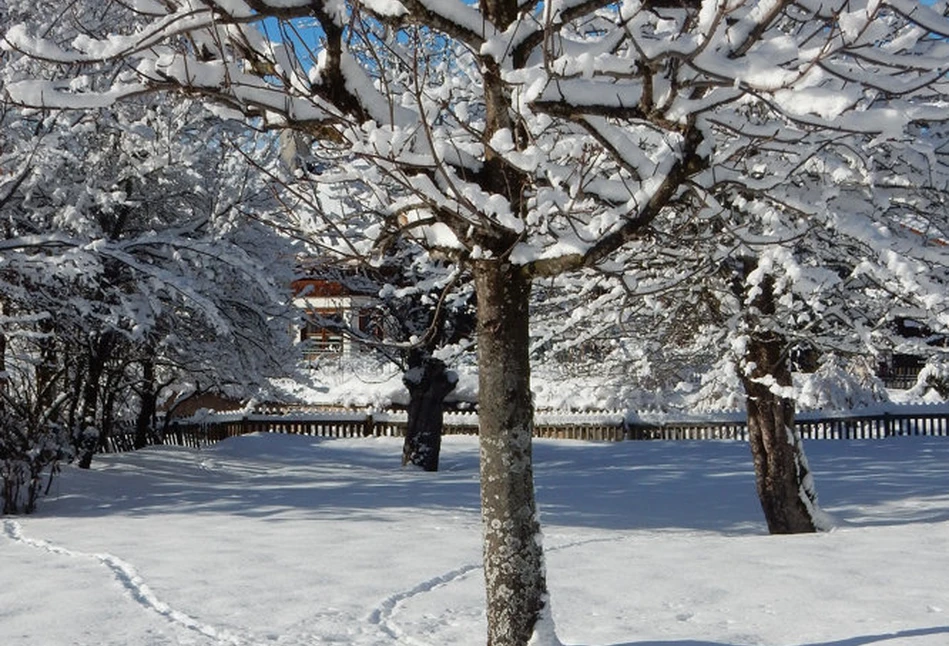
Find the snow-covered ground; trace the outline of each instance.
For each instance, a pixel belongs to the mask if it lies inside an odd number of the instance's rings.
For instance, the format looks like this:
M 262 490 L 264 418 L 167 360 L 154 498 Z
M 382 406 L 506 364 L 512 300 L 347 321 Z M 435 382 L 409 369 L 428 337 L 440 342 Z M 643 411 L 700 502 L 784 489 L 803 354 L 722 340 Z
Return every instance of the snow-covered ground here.
M 67 468 L 35 516 L 0 519 L 0 639 L 2 646 L 315 645 L 321 644 L 438 646 L 484 644 L 476 439 L 446 437 L 440 474 L 400 470 L 398 439 L 327 440 L 294 436 L 256 435 L 232 439 L 209 449 L 153 448 L 134 453 L 99 457 L 90 472 Z M 896 438 L 871 442 L 810 442 L 807 447 L 824 505 L 839 521 L 839 529 L 823 535 L 773 537 L 766 535 L 756 500 L 747 445 L 724 442 L 650 442 L 609 444 L 538 440 L 535 448 L 537 491 L 544 525 L 553 612 L 560 638 L 567 644 L 626 646 L 792 645 L 797 646 L 945 646 L 949 635 L 949 438 Z

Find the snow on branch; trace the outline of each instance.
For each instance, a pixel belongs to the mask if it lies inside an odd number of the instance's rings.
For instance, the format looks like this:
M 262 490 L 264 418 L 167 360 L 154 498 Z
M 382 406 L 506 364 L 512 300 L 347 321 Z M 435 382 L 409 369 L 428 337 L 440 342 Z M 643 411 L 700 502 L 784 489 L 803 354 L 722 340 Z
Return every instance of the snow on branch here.
M 96 38 L 83 34 L 77 35 L 70 44 L 72 50 L 65 50 L 49 40 L 31 35 L 24 24 L 12 25 L 3 36 L 3 48 L 15 50 L 46 61 L 60 63 L 92 63 L 123 58 L 156 46 L 171 38 L 191 32 L 212 27 L 224 17 L 215 14 L 212 8 L 188 8 L 160 15 L 155 20 L 129 35 L 109 34 L 102 38 Z M 248 13 L 243 15 L 230 17 L 234 19 L 250 19 L 254 14 Z
M 860 184 L 872 195 L 872 180 L 841 152 L 847 145 L 857 151 L 883 145 L 906 146 L 916 126 L 946 121 L 947 20 L 938 11 L 910 0 L 727 0 L 562 1 L 542 4 L 503 0 L 474 4 L 456 0 L 380 0 L 322 3 L 299 0 L 202 0 L 160 3 L 136 2 L 114 28 L 41 40 L 49 25 L 13 26 L 3 36 L 6 48 L 41 60 L 93 67 L 81 71 L 95 81 L 84 85 L 69 66 L 47 75 L 19 75 L 4 86 L 19 103 L 47 107 L 101 107 L 149 91 L 180 89 L 237 110 L 265 125 L 309 134 L 312 151 L 335 146 L 334 160 L 360 160 L 371 172 L 372 189 L 354 191 L 379 230 L 397 227 L 440 248 L 510 257 L 537 276 L 601 263 L 666 213 L 670 221 L 690 221 L 737 199 L 770 194 L 772 213 L 741 213 L 762 230 L 738 227 L 745 239 L 768 239 L 778 212 L 791 219 L 797 207 Z M 299 174 L 317 184 L 326 166 Z M 352 185 L 370 182 L 368 175 L 345 180 Z M 817 160 L 833 169 L 820 179 Z M 799 187 L 800 196 L 783 194 L 788 185 Z

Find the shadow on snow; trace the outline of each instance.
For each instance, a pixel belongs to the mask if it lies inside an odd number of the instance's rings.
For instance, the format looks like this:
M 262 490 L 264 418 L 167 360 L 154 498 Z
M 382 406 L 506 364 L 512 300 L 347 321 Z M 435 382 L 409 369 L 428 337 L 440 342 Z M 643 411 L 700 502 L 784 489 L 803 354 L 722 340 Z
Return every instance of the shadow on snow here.
M 881 644 L 894 640 L 901 640 L 901 643 L 908 643 L 903 641 L 915 637 L 922 637 L 943 634 L 949 634 L 949 626 L 941 626 L 928 628 L 913 629 L 878 635 L 868 635 L 821 642 L 810 642 L 799 646 L 869 646 L 873 644 Z M 728 643 L 686 639 L 686 640 L 628 642 L 615 644 L 612 646 L 734 646 Z
M 277 520 L 287 513 L 322 518 L 382 518 L 386 509 L 416 508 L 421 511 L 479 514 L 478 451 L 476 439 L 449 437 L 444 441 L 440 473 L 427 473 L 399 468 L 401 442 L 392 438 L 341 440 L 298 436 L 251 435 L 231 439 L 203 450 L 159 446 L 131 453 L 99 457 L 90 473 L 70 468 L 54 486 L 53 498 L 40 505 L 41 515 L 90 516 L 120 513 L 139 515 L 181 512 L 219 512 Z M 594 443 L 539 440 L 534 445 L 534 463 L 537 494 L 544 524 L 605 529 L 678 529 L 761 535 L 765 530 L 755 492 L 752 462 L 747 445 L 735 441 Z M 861 526 L 949 520 L 949 442 L 944 438 L 896 438 L 876 441 L 811 441 L 806 447 L 823 505 L 844 524 Z

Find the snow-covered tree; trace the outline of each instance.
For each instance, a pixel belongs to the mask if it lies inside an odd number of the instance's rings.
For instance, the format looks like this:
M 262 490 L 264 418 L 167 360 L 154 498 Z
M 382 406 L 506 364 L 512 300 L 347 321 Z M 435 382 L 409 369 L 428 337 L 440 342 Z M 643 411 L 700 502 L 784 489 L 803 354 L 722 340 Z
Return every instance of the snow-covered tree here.
M 138 379 L 132 366 L 146 361 L 166 367 L 187 361 L 192 380 L 198 378 L 198 357 L 204 351 L 203 373 L 237 379 L 261 378 L 261 372 L 275 371 L 277 349 L 290 344 L 274 341 L 287 322 L 276 320 L 280 299 L 285 299 L 291 268 L 282 271 L 286 284 L 281 286 L 278 255 L 290 253 L 268 228 L 247 223 L 241 209 L 253 208 L 254 188 L 241 185 L 242 176 L 257 177 L 248 168 L 240 169 L 240 152 L 232 150 L 226 132 L 207 129 L 207 116 L 198 104 L 128 104 L 69 120 L 69 128 L 52 130 L 59 142 L 46 163 L 30 168 L 30 177 L 18 187 L 19 202 L 8 204 L 13 224 L 5 244 L 11 252 L 22 251 L 26 257 L 7 255 L 11 290 L 15 285 L 26 298 L 18 300 L 18 307 L 47 313 L 49 342 L 57 353 L 73 404 L 68 413 L 80 464 L 86 466 L 114 423 L 114 403 L 129 400 L 123 393 Z M 42 292 L 25 271 L 30 264 L 44 270 Z M 70 273 L 56 273 L 57 257 Z
M 931 198 L 946 191 L 944 155 L 935 151 L 941 145 L 913 131 L 885 142 L 878 135 L 843 132 L 807 147 L 799 140 L 794 147 L 759 152 L 754 162 L 771 171 L 752 189 L 746 184 L 740 191 L 720 186 L 718 198 L 723 207 L 715 225 L 715 249 L 706 249 L 708 257 L 722 259 L 711 278 L 720 284 L 723 344 L 731 351 L 746 393 L 749 427 L 761 500 L 771 532 L 813 531 L 826 522 L 817 508 L 816 493 L 800 440 L 793 428 L 796 394 L 792 381 L 792 356 L 795 351 L 875 356 L 902 342 L 892 333 L 897 319 L 908 316 L 944 331 L 948 327 L 946 289 L 949 280 L 949 254 L 939 241 L 949 229 L 945 210 Z M 924 164 L 907 162 L 904 156 L 929 148 L 933 153 Z M 927 212 L 923 234 L 912 211 L 921 208 Z
M 641 250 L 633 243 L 654 231 L 669 233 L 686 225 L 713 235 L 711 220 L 726 210 L 744 222 L 743 191 L 762 192 L 770 179 L 793 176 L 790 159 L 815 160 L 829 143 L 858 132 L 878 141 L 903 140 L 914 123 L 944 119 L 944 38 L 949 31 L 941 3 L 928 7 L 911 0 L 811 2 L 737 0 L 521 3 L 516 0 L 416 0 L 324 3 L 307 0 L 173 0 L 126 3 L 120 28 L 89 23 L 70 41 L 42 39 L 49 25 L 13 25 L 3 35 L 7 49 L 67 65 L 58 80 L 26 79 L 9 89 L 18 102 L 49 107 L 93 107 L 150 91 L 187 89 L 272 127 L 305 131 L 327 155 L 342 154 L 360 160 L 335 174 L 338 179 L 379 188 L 351 212 L 368 227 L 345 226 L 345 212 L 327 219 L 327 245 L 368 257 L 375 238 L 390 226 L 465 264 L 473 277 L 477 302 L 484 548 L 489 645 L 526 644 L 533 635 L 552 642 L 537 514 L 532 487 L 529 304 L 533 280 L 589 267 L 625 265 Z M 747 305 L 768 317 L 775 277 L 746 262 Z M 746 370 L 744 375 L 768 397 L 781 395 L 781 382 Z M 772 416 L 761 437 L 787 443 L 786 421 Z M 770 350 L 769 331 L 752 327 L 749 348 Z M 94 74 L 107 61 L 122 61 L 115 74 Z
M 197 102 L 168 97 L 151 97 L 88 113 L 66 113 L 17 108 L 5 100 L 0 109 L 3 128 L 0 149 L 0 210 L 2 217 L 0 288 L 3 378 L 0 382 L 5 469 L 6 505 L 29 511 L 35 502 L 35 475 L 60 460 L 73 458 L 86 467 L 107 436 L 121 425 L 137 424 L 140 444 L 158 438 L 154 422 L 159 391 L 171 382 L 248 383 L 278 371 L 289 348 L 284 312 L 291 272 L 283 257 L 293 254 L 286 240 L 253 220 L 257 211 L 276 208 L 271 193 L 240 148 L 262 149 L 261 139 L 239 122 L 222 123 Z M 0 85 L 39 69 L 34 62 L 5 56 Z M 22 505 L 13 489 L 30 490 Z
M 906 351 L 913 340 L 899 336 L 895 322 L 905 318 L 923 322 L 933 330 L 946 330 L 949 255 L 944 244 L 949 218 L 940 203 L 946 191 L 944 154 L 937 152 L 939 139 L 911 130 L 887 141 L 868 133 L 801 130 L 791 145 L 774 142 L 756 149 L 750 162 L 724 144 L 711 169 L 722 179 L 706 184 L 715 201 L 703 216 L 703 226 L 658 243 L 666 260 L 675 259 L 676 270 L 655 266 L 654 253 L 627 263 L 623 281 L 634 301 L 659 289 L 664 301 L 690 304 L 693 338 L 719 352 L 720 364 L 710 379 L 737 380 L 743 391 L 760 498 L 770 530 L 777 533 L 813 531 L 829 522 L 819 511 L 814 485 L 794 423 L 796 405 L 826 403 L 831 395 L 797 390 L 791 378 L 796 356 L 822 356 L 829 360 L 818 379 L 826 382 L 835 355 L 872 359 L 898 347 Z M 754 127 L 769 109 L 756 99 L 747 99 L 754 109 L 748 127 Z M 699 395 L 705 400 L 723 395 L 709 382 Z M 915 342 L 912 347 L 923 356 L 939 349 Z M 722 142 L 733 142 L 738 134 L 721 132 Z

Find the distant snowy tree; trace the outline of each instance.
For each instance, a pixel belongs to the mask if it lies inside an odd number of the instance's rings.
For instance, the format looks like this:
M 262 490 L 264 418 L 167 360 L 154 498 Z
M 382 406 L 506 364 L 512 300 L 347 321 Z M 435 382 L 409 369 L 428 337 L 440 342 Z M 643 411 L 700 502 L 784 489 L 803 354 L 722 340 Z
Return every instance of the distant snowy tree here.
M 669 273 L 667 267 L 655 268 L 651 275 L 626 266 L 615 272 L 588 270 L 535 283 L 532 307 L 532 358 L 539 367 L 559 384 L 566 380 L 587 384 L 603 396 L 581 397 L 571 403 L 565 393 L 562 408 L 615 408 L 672 410 L 685 406 L 699 380 L 722 356 L 723 348 L 712 340 L 721 335 L 715 324 L 719 304 L 714 294 L 703 281 L 700 269 L 687 259 L 675 258 L 674 263 L 690 280 L 682 281 Z
M 813 373 L 802 375 L 795 396 L 798 408 L 813 410 L 851 410 L 870 406 L 888 399 L 883 383 L 874 373 L 873 359 L 862 356 L 851 357 L 847 359 L 828 353 L 821 358 L 819 366 Z
M 418 252 L 413 242 L 400 241 L 386 246 L 372 266 L 353 267 L 347 260 L 337 261 L 325 257 L 309 258 L 305 265 L 305 277 L 339 287 L 344 293 L 368 296 L 368 301 L 353 312 L 307 312 L 305 318 L 308 324 L 344 339 L 349 351 L 330 350 L 306 360 L 307 371 L 318 379 L 349 370 L 358 371 L 369 362 L 398 368 L 408 395 L 405 403 L 408 415 L 402 457 L 402 466 L 413 465 L 427 471 L 438 471 L 438 466 L 445 401 L 455 388 L 458 377 L 451 365 L 465 361 L 473 345 L 474 310 L 471 286 L 449 264 Z M 302 230 L 297 233 L 304 238 L 309 236 Z M 305 287 L 298 296 L 306 297 Z
M 414 244 L 397 243 L 388 247 L 381 269 L 390 276 L 390 283 L 379 292 L 383 328 L 391 339 L 401 341 L 402 349 L 399 353 L 399 362 L 403 372 L 403 382 L 409 392 L 408 415 L 402 460 L 403 466 L 413 465 L 430 472 L 438 469 L 445 398 L 455 389 L 459 376 L 445 363 L 470 350 L 473 343 L 474 323 L 473 295 L 470 282 L 444 262 L 423 253 L 413 252 Z M 412 253 L 412 262 L 400 262 L 406 253 Z
M 108 5 L 123 16 L 120 27 L 79 19 L 83 33 L 65 42 L 43 38 L 52 22 L 71 19 L 68 10 L 33 25 L 12 25 L 3 36 L 9 50 L 64 64 L 58 79 L 26 79 L 8 89 L 18 102 L 48 107 L 95 107 L 150 91 L 186 89 L 272 127 L 306 132 L 327 155 L 343 154 L 360 160 L 336 172 L 337 179 L 379 188 L 346 213 L 327 214 L 325 247 L 368 258 L 376 237 L 390 226 L 465 265 L 473 277 L 477 301 L 484 549 L 489 645 L 525 645 L 550 617 L 532 482 L 529 308 L 532 281 L 588 267 L 614 268 L 635 259 L 639 239 L 689 226 L 716 236 L 715 219 L 725 211 L 744 222 L 753 212 L 737 202 L 795 174 L 787 159 L 816 160 L 824 147 L 857 133 L 882 142 L 915 137 L 911 125 L 945 118 L 944 83 L 947 24 L 942 3 L 928 7 L 909 0 L 814 2 L 589 2 L 521 4 L 515 0 L 352 2 L 329 4 L 298 0 L 171 1 Z M 780 344 L 771 330 L 755 321 L 770 320 L 781 282 L 758 257 L 739 255 L 750 314 L 742 376 L 768 403 L 760 420 L 761 447 L 789 444 L 782 380 L 767 372 Z M 795 454 L 781 451 L 781 469 L 795 477 Z M 94 73 L 110 60 L 123 62 L 113 75 Z M 800 491 L 781 488 L 787 505 L 801 502 Z M 773 458 L 756 452 L 759 468 Z
M 342 236 L 338 223 L 325 213 L 345 213 L 357 208 L 361 198 L 370 202 L 384 187 L 351 180 L 351 166 L 359 162 L 350 156 L 321 157 L 309 138 L 285 130 L 281 137 L 281 159 L 292 172 L 292 177 L 274 178 L 286 188 L 282 213 L 275 213 L 270 223 L 278 229 L 289 231 L 305 243 L 311 256 L 304 266 L 307 276 L 341 285 L 349 293 L 371 295 L 372 307 L 347 321 L 338 316 L 324 317 L 311 312 L 312 323 L 349 338 L 362 352 L 399 366 L 409 395 L 408 412 L 402 463 L 435 472 L 438 466 L 445 398 L 454 390 L 458 376 L 445 362 L 458 358 L 471 348 L 474 329 L 473 292 L 468 274 L 437 253 L 431 253 L 397 227 L 388 226 L 373 235 L 371 259 L 353 253 L 353 249 L 326 248 L 327 241 L 342 238 L 351 242 L 363 239 L 365 226 L 377 227 L 361 218 L 346 221 L 349 233 Z M 398 185 L 389 185 L 393 195 L 401 193 Z
M 949 360 L 944 356 L 940 355 L 929 360 L 920 371 L 917 381 L 912 390 L 925 397 L 931 391 L 944 401 L 949 399 Z

